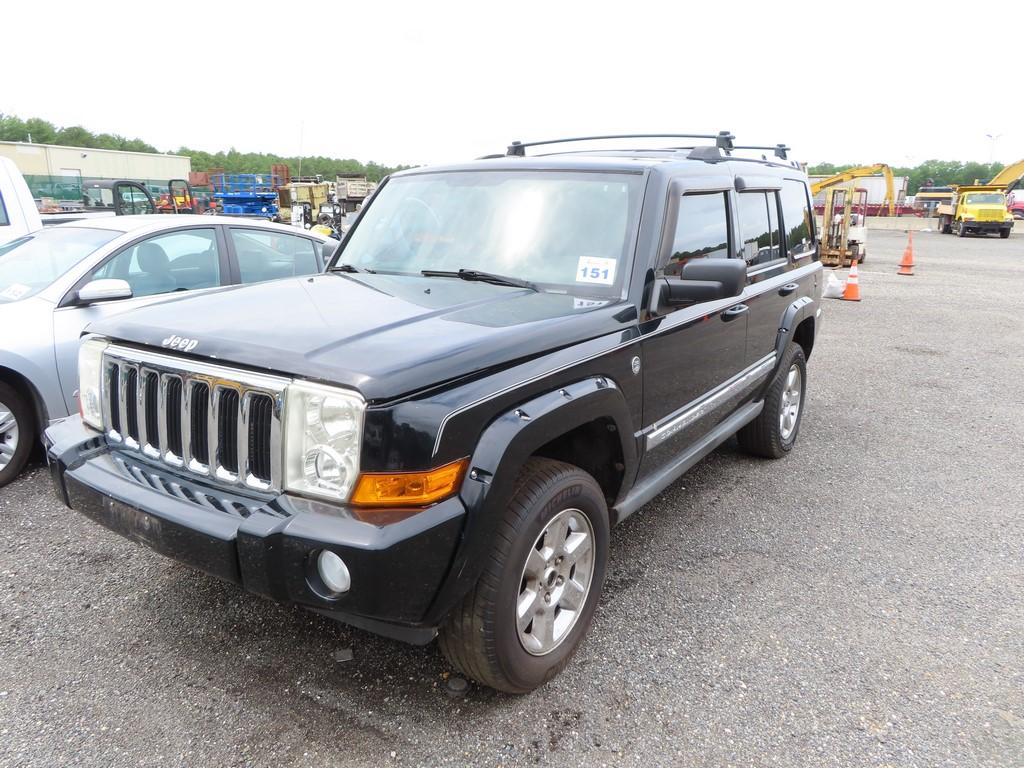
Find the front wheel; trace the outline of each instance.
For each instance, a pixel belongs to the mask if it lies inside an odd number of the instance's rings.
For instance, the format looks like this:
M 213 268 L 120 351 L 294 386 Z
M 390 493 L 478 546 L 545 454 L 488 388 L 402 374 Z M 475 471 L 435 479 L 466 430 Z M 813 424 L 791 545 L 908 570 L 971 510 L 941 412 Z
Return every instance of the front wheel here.
M 15 479 L 28 460 L 35 437 L 35 428 L 32 409 L 20 394 L 8 385 L 0 381 L 0 488 Z
M 967 230 L 963 222 L 958 222 L 958 225 L 956 233 L 958 237 L 965 237 L 967 234 Z
M 1009 238 L 1011 231 L 1009 228 L 1005 228 L 1000 230 L 1000 237 L 1004 239 L 1005 239 Z
M 439 644 L 448 661 L 463 674 L 484 685 L 510 693 L 526 693 L 544 684 L 566 666 L 589 626 L 603 585 L 608 555 L 609 517 L 603 491 L 589 474 L 571 464 L 534 457 L 524 464 L 496 535 L 491 553 L 478 582 L 440 629 Z
M 741 449 L 751 454 L 771 458 L 781 458 L 791 451 L 795 443 L 801 422 L 806 390 L 806 358 L 802 348 L 794 343 L 789 346 L 774 378 L 765 395 L 763 409 L 757 418 L 742 428 L 737 434 Z

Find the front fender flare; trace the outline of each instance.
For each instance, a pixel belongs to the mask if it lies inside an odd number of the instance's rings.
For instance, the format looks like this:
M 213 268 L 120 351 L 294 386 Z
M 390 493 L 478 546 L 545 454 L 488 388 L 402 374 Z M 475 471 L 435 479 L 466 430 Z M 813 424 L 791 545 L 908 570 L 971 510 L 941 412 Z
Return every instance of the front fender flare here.
M 636 474 L 638 454 L 630 412 L 623 393 L 613 381 L 597 375 L 536 397 L 495 418 L 484 431 L 471 458 L 469 472 L 460 493 L 466 509 L 466 519 L 461 540 L 447 577 L 423 622 L 438 625 L 451 609 L 471 588 L 481 573 L 502 513 L 515 491 L 515 483 L 522 465 L 540 447 L 571 430 L 598 419 L 609 419 L 614 423 L 622 449 L 626 487 Z

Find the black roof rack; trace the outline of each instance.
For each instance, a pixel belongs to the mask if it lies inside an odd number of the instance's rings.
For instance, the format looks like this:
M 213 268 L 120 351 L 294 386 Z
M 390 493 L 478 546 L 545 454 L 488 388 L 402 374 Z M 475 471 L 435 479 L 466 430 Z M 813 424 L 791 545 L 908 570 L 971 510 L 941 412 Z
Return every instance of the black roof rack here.
M 644 138 L 683 138 L 714 139 L 716 148 L 726 151 L 733 149 L 734 135 L 727 131 L 721 131 L 717 134 L 678 134 L 674 133 L 656 134 L 624 134 L 589 136 L 529 142 L 514 141 L 507 147 L 506 156 L 525 156 L 525 148 L 531 147 L 563 143 L 578 142 L 598 140 Z
M 754 150 L 772 150 L 775 156 L 783 160 L 788 160 L 787 154 L 791 148 L 783 144 L 778 144 L 773 146 L 740 146 L 738 145 L 733 147 L 733 149 Z

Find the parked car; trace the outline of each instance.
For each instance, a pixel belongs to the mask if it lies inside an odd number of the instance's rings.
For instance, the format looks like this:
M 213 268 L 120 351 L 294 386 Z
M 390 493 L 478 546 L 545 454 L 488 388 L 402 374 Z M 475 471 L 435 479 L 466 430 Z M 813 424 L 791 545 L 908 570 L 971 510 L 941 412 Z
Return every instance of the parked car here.
M 23 176 L 12 160 L 0 156 L 0 245 L 42 227 L 42 221 L 35 202 Z
M 525 145 L 513 144 L 508 156 L 398 173 L 381 185 L 339 246 L 325 275 L 171 301 L 95 323 L 80 352 L 82 414 L 50 427 L 46 438 L 54 488 L 66 504 L 124 536 L 250 590 L 386 635 L 421 644 L 440 634 L 441 648 L 455 669 L 483 684 L 511 693 L 533 690 L 563 669 L 591 623 L 608 566 L 610 531 L 732 435 L 752 454 L 780 459 L 794 449 L 806 400 L 807 367 L 820 323 L 821 273 L 806 175 L 792 162 L 733 159 L 731 136 L 722 133 L 713 147 L 525 156 Z
M 1007 206 L 1009 211 L 1016 220 L 1024 219 L 1024 189 L 1015 189 L 1008 194 L 1007 201 Z
M 47 227 L 0 246 L 0 487 L 17 476 L 29 456 L 34 439 L 49 422 L 78 411 L 75 394 L 78 388 L 77 362 L 79 338 L 87 324 L 165 299 L 177 292 L 204 292 L 225 286 L 317 273 L 337 242 L 289 227 L 248 220 L 187 215 L 169 216 L 144 215 L 110 217 Z

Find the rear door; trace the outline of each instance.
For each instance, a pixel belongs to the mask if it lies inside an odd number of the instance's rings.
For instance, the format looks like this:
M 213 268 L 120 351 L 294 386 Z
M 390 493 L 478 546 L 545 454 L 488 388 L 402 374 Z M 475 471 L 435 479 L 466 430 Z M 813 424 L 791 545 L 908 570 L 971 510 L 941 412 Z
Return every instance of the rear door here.
M 737 179 L 738 222 L 744 257 L 748 267 L 748 284 L 744 301 L 750 307 L 745 358 L 747 365 L 753 365 L 774 354 L 779 329 L 786 310 L 797 297 L 798 285 L 790 279 L 792 270 L 800 265 L 810 263 L 815 252 L 809 196 L 804 182 L 794 179 L 768 178 L 760 181 L 742 177 Z
M 274 229 L 248 227 L 242 226 L 227 226 L 229 248 L 234 279 L 243 284 L 319 273 L 323 268 L 323 252 L 319 241 L 305 235 Z
M 654 298 L 641 323 L 644 379 L 643 412 L 645 452 L 639 475 L 645 477 L 673 462 L 688 445 L 715 426 L 727 405 L 716 396 L 743 369 L 747 320 L 740 297 L 682 307 L 657 306 Z M 673 185 L 656 276 L 679 276 L 685 263 L 695 259 L 724 259 L 737 257 L 732 222 L 731 190 L 732 178 L 710 189 Z M 700 179 L 705 185 L 714 179 Z

